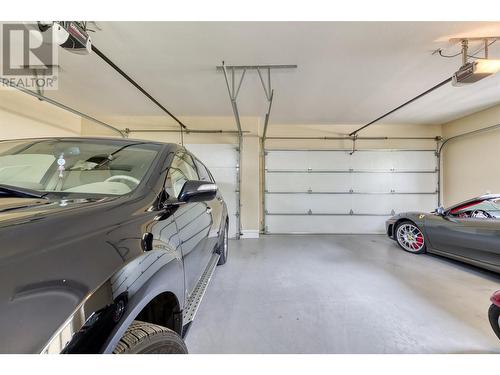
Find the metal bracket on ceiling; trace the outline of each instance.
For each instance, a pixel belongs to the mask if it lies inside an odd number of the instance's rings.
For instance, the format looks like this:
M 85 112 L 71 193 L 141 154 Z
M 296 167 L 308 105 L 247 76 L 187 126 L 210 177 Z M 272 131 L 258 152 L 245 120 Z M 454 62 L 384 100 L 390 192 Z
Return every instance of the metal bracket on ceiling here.
M 289 65 L 225 65 L 223 60 L 222 65 L 217 66 L 217 70 L 223 70 L 226 84 L 233 109 L 238 130 L 241 131 L 241 124 L 237 104 L 237 98 L 244 78 L 247 70 L 256 70 L 258 74 L 268 103 L 263 132 L 263 141 L 265 141 L 266 137 L 273 100 L 274 95 L 274 91 L 271 84 L 271 70 L 276 69 L 293 69 L 297 68 L 297 65 L 287 64 Z M 262 73 L 263 70 L 267 71 L 267 79 L 265 80 Z M 236 71 L 242 71 L 242 72 L 238 80 L 236 76 Z
M 223 71 L 226 84 L 239 136 L 239 148 L 240 156 L 243 145 L 242 138 L 242 130 L 237 103 L 237 99 L 247 70 L 257 70 L 268 103 L 268 107 L 265 119 L 262 141 L 262 152 L 265 152 L 265 143 L 274 93 L 271 84 L 271 69 L 295 69 L 298 65 L 226 65 L 222 60 L 222 65 L 215 69 Z M 267 86 L 264 80 L 261 70 L 267 70 Z M 263 233 L 267 233 L 267 227 L 264 220 L 262 224 Z M 241 222 L 238 217 L 237 227 L 241 233 Z M 241 207 L 241 198 L 238 194 L 238 207 Z M 264 196 L 262 194 L 262 206 L 265 210 Z M 236 71 L 242 71 L 239 79 L 236 75 Z M 239 181 L 241 181 L 241 168 L 239 168 Z M 263 170 L 265 170 L 265 156 L 264 163 Z M 265 185 L 265 173 L 264 176 L 264 187 Z
M 489 46 L 495 42 L 500 39 L 500 36 L 486 36 L 484 37 L 472 37 L 452 38 L 448 41 L 453 44 L 460 43 L 461 45 L 462 65 L 466 65 L 469 57 L 474 58 L 479 58 L 475 55 L 482 50 L 484 50 L 484 56 L 482 59 L 489 59 Z M 475 52 L 469 55 L 469 42 L 483 42 L 484 46 Z
M 246 73 L 246 69 L 243 69 L 237 85 L 236 87 L 236 79 L 235 70 L 236 70 L 234 66 L 226 67 L 224 60 L 221 66 L 224 76 L 234 115 L 237 127 L 238 132 L 240 137 L 242 136 L 242 130 L 237 103 L 237 98 L 244 78 Z M 229 69 L 231 73 L 229 77 L 228 70 Z
M 268 109 L 265 115 L 265 119 L 262 139 L 263 145 L 266 139 L 266 138 L 271 109 L 274 95 L 274 91 L 271 84 L 271 68 L 267 66 L 267 86 L 262 76 L 260 68 L 257 68 L 257 70 L 266 98 L 268 102 Z

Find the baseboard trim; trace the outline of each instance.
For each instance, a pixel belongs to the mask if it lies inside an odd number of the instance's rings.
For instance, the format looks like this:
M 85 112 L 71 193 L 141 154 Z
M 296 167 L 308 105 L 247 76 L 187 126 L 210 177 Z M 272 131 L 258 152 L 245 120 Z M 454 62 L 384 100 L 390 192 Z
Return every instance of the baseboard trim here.
M 259 231 L 260 230 L 242 230 L 241 234 L 241 238 L 244 239 L 258 239 L 260 234 Z

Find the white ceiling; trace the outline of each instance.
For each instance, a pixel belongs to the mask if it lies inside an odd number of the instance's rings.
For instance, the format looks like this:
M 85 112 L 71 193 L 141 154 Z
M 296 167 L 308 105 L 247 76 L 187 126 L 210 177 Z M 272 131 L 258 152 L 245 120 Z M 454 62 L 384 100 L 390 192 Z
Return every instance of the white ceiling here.
M 375 118 L 450 76 L 461 64 L 460 56 L 448 59 L 430 54 L 436 48 L 445 48 L 445 53 L 454 54 L 460 47 L 449 45 L 449 37 L 500 35 L 500 23 L 484 22 L 223 22 L 98 22 L 100 30 L 92 34 L 95 45 L 177 116 L 231 116 L 232 112 L 223 75 L 214 68 L 224 60 L 229 64 L 297 64 L 299 69 L 273 72 L 272 79 L 275 95 L 271 121 L 277 123 L 294 123 L 363 124 Z M 164 113 L 96 56 L 79 56 L 61 50 L 59 92 L 46 92 L 49 96 L 94 115 L 160 115 Z M 447 85 L 386 119 L 384 123 L 442 123 L 485 108 L 500 102 L 500 74 L 470 86 L 458 88 Z M 266 100 L 256 72 L 247 72 L 238 100 L 241 116 L 262 116 L 266 110 Z M 491 47 L 490 56 L 500 58 L 500 41 Z

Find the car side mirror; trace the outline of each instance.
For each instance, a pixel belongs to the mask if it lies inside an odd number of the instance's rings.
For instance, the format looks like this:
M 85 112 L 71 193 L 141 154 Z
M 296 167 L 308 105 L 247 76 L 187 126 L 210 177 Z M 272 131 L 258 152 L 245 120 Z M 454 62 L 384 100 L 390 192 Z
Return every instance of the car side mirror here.
M 178 197 L 178 201 L 186 203 L 191 202 L 196 202 L 209 201 L 215 199 L 218 189 L 217 185 L 213 183 L 205 181 L 190 180 L 185 182 Z
M 435 211 L 437 215 L 441 216 L 445 216 L 446 214 L 444 207 L 440 206 L 441 207 L 438 207 Z

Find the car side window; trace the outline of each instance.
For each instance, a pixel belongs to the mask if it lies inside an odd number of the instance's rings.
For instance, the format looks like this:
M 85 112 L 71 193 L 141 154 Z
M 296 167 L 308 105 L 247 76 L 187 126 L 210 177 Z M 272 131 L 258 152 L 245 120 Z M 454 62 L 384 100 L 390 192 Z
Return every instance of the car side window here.
M 467 219 L 471 218 L 476 219 L 497 219 L 500 215 L 500 205 L 498 200 L 483 200 L 465 204 L 461 206 L 454 208 L 450 213 L 451 216 L 463 219 Z
M 180 153 L 175 155 L 171 164 L 167 177 L 165 185 L 165 189 L 170 197 L 178 197 L 186 181 L 191 180 L 199 180 L 199 177 L 196 171 L 195 165 L 193 159 L 188 154 L 184 153 Z
M 195 161 L 197 168 L 199 176 L 199 177 L 201 181 L 214 182 L 212 177 L 207 169 L 199 160 L 195 159 Z

